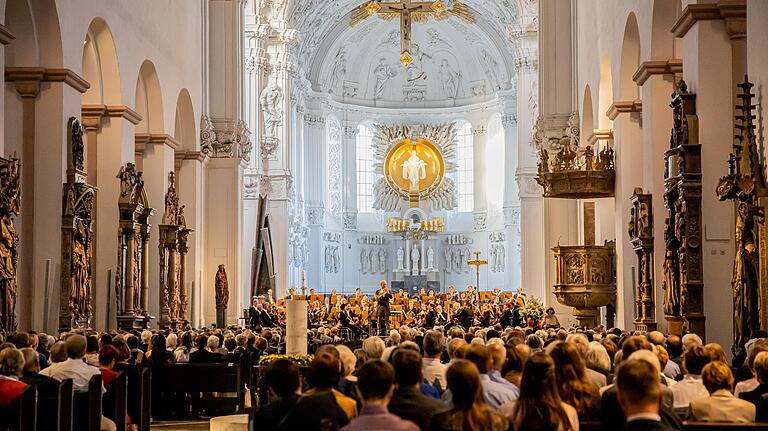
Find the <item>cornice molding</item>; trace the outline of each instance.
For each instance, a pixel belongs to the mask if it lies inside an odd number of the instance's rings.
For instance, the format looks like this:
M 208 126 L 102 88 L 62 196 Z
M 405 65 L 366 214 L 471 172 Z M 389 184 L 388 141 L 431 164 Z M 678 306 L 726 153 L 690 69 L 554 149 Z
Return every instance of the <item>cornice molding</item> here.
M 129 107 L 124 105 L 85 104 L 81 106 L 81 117 L 100 121 L 102 117 L 121 118 L 125 119 L 134 125 L 138 125 L 142 119 L 141 115 Z
M 210 157 L 200 151 L 176 151 L 174 157 L 177 162 L 190 160 L 195 161 L 201 163 Z
M 179 143 L 172 136 L 165 134 L 135 133 L 135 140 L 136 148 L 138 149 L 140 145 L 144 147 L 147 145 L 167 145 L 171 149 L 175 151 L 179 147 Z
M 690 4 L 683 10 L 680 16 L 673 26 L 671 30 L 674 35 L 679 38 L 684 37 L 688 32 L 698 21 L 723 19 L 729 22 L 727 24 L 729 35 L 733 38 L 746 37 L 746 0 L 722 0 L 715 3 L 697 4 Z M 739 25 L 742 20 L 744 25 Z M 743 28 L 743 33 L 739 30 Z
M 655 60 L 642 62 L 633 76 L 633 80 L 638 86 L 642 86 L 652 75 L 681 75 L 683 70 L 683 64 L 682 59 L 673 58 L 668 60 Z
M 618 101 L 614 101 L 607 111 L 606 114 L 610 120 L 615 120 L 619 114 L 626 113 L 638 113 L 642 112 L 642 100 L 620 100 Z
M 10 44 L 12 40 L 16 39 L 15 35 L 5 26 L 1 24 L 0 25 L 0 43 L 4 45 L 6 45 Z
M 6 67 L 5 72 L 5 82 L 27 81 L 50 82 L 61 82 L 66 84 L 82 94 L 90 88 L 90 83 L 70 69 L 62 68 L 21 67 Z

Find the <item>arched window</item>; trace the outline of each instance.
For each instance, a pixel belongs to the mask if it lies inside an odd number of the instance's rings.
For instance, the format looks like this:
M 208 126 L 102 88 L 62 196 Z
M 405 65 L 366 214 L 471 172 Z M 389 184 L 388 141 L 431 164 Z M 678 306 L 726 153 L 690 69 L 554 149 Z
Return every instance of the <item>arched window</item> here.
M 356 143 L 356 159 L 357 181 L 357 208 L 359 213 L 372 213 L 374 176 L 373 167 L 373 151 L 372 147 L 373 131 L 367 126 L 363 125 L 359 125 L 357 130 Z
M 456 174 L 458 194 L 458 212 L 472 212 L 474 208 L 473 195 L 474 179 L 473 164 L 474 166 L 473 143 L 473 137 L 471 124 L 466 122 L 458 124 L 457 141 L 458 139 L 457 152 L 457 174 Z

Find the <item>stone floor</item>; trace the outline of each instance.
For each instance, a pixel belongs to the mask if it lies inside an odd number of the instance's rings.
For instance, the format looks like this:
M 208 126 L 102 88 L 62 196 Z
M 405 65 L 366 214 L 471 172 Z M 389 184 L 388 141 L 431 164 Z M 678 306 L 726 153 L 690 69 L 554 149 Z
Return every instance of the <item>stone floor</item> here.
M 209 431 L 209 421 L 205 420 L 206 421 L 171 421 L 153 422 L 151 426 L 151 431 Z

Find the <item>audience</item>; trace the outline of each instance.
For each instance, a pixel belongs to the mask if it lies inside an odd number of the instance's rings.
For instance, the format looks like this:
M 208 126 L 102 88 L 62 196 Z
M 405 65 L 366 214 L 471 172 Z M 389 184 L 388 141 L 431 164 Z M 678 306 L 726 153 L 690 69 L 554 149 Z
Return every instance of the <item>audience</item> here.
M 432 431 L 452 431 L 456 430 L 479 431 L 506 431 L 509 427 L 509 421 L 502 415 L 491 408 L 486 404 L 482 395 L 482 390 L 480 374 L 475 364 L 466 360 L 458 359 L 447 369 L 446 376 L 448 389 L 453 394 L 451 410 L 434 415 L 428 429 Z
M 438 383 L 441 390 L 447 389 L 447 383 L 445 374 L 448 367 L 440 361 L 444 346 L 444 338 L 442 332 L 431 330 L 424 335 L 423 345 L 424 357 L 422 363 L 422 368 L 423 378 L 427 380 L 430 384 Z
M 569 431 L 578 431 L 579 427 L 578 416 L 576 409 L 562 401 L 558 389 L 554 362 L 550 356 L 544 353 L 536 353 L 526 361 L 522 375 L 520 397 L 515 403 L 510 416 L 514 430 L 519 431 Z
M 690 401 L 688 419 L 703 422 L 727 422 L 746 423 L 755 421 L 756 407 L 752 403 L 736 398 L 731 392 L 734 380 L 730 367 L 724 362 L 717 360 L 709 363 L 703 368 L 701 377 L 704 385 L 710 396 Z
M 424 430 L 428 429 L 431 420 L 434 415 L 447 409 L 446 405 L 441 401 L 425 395 L 420 390 L 420 383 L 423 379 L 422 359 L 418 353 L 409 349 L 398 349 L 392 356 L 391 360 L 395 373 L 397 387 L 388 405 L 389 411 L 401 418 L 416 423 L 420 429 Z
M 39 352 L 29 347 L 21 349 L 24 359 L 24 363 L 23 374 L 19 380 L 29 385 L 34 385 L 37 389 L 38 398 L 45 397 L 53 397 L 57 396 L 60 382 L 55 379 L 40 374 Z
M 754 362 L 754 368 L 757 380 L 759 384 L 756 388 L 751 391 L 743 392 L 739 395 L 740 398 L 750 402 L 759 408 L 759 403 L 764 394 L 768 394 L 768 352 L 761 352 L 756 355 Z
M 255 421 L 263 429 L 277 429 L 286 417 L 294 408 L 299 400 L 301 388 L 301 377 L 299 369 L 293 362 L 287 359 L 277 359 L 270 364 L 265 370 L 263 375 L 264 381 L 269 392 L 269 403 L 264 405 L 259 408 L 255 416 Z
M 345 431 L 394 430 L 415 431 L 420 429 L 414 422 L 403 419 L 389 412 L 387 407 L 393 395 L 395 387 L 395 373 L 391 365 L 380 360 L 374 360 L 368 362 L 361 367 L 358 374 L 359 388 L 364 399 L 364 405 L 359 416 L 341 430 Z
M 189 354 L 189 362 L 194 363 L 218 363 L 223 362 L 224 358 L 223 356 L 217 352 L 218 346 L 218 339 L 215 335 L 206 336 L 201 334 L 194 340 L 197 347 L 197 350 Z
M 626 423 L 623 427 L 623 431 L 668 431 L 672 429 L 662 422 L 659 412 L 659 401 L 661 397 L 661 384 L 658 377 L 659 372 L 655 366 L 648 361 L 639 359 L 628 359 L 619 366 L 616 377 L 617 397 L 626 418 Z
M 488 374 L 490 370 L 490 355 L 486 346 L 478 344 L 473 344 L 468 347 L 464 355 L 464 359 L 468 360 L 476 366 L 480 375 L 481 387 L 481 392 L 486 403 L 491 407 L 496 409 L 500 408 L 505 404 L 518 398 L 519 394 L 519 390 L 515 385 L 498 383 L 491 380 Z M 443 394 L 443 400 L 447 402 L 451 402 L 454 395 L 453 391 L 449 390 Z
M 547 352 L 555 364 L 555 379 L 556 385 L 559 390 L 562 401 L 576 409 L 580 420 L 595 420 L 599 411 L 600 395 L 598 387 L 587 376 L 584 362 L 576 346 L 568 342 L 553 342 L 548 348 Z
M 25 363 L 23 354 L 13 346 L 0 349 L 0 404 L 6 404 L 11 403 L 17 399 L 27 389 L 27 384 L 19 380 L 23 373 Z
M 687 409 L 690 401 L 708 397 L 709 393 L 703 384 L 701 374 L 703 369 L 710 361 L 710 357 L 704 347 L 695 343 L 687 349 L 684 354 L 684 363 L 686 372 L 682 380 L 670 388 L 673 394 L 675 409 Z

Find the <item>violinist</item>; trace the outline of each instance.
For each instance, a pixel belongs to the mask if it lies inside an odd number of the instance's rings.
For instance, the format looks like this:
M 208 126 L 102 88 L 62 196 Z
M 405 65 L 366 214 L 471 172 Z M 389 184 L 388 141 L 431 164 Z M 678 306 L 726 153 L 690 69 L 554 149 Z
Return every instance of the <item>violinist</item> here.
M 437 317 L 437 313 L 435 312 L 433 304 L 429 303 L 426 307 L 427 310 L 423 318 L 422 323 L 422 327 L 431 329 L 435 326 Z
M 348 328 L 351 332 L 354 339 L 358 339 L 363 331 L 360 327 L 352 323 L 352 317 L 350 313 L 347 308 L 347 304 L 343 302 L 340 306 L 340 310 L 338 314 L 338 318 L 340 327 L 344 328 Z

